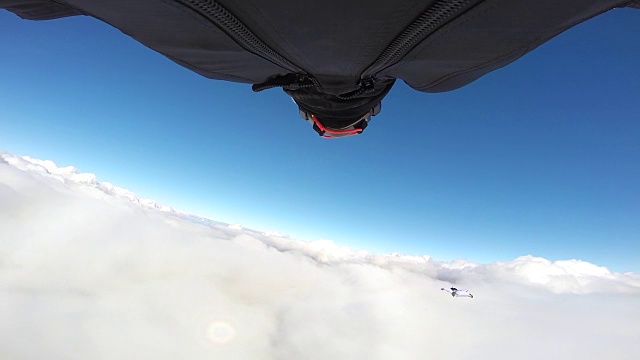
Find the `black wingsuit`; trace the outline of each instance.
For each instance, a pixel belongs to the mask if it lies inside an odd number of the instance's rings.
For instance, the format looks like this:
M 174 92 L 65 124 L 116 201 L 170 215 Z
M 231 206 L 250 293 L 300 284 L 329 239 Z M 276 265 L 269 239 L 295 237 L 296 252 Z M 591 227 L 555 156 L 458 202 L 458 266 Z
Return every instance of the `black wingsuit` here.
M 337 129 L 362 126 L 354 122 L 370 112 L 388 92 L 396 79 L 401 79 L 414 89 L 425 92 L 441 92 L 459 88 L 494 70 L 507 65 L 568 28 L 616 7 L 640 7 L 640 1 L 606 0 L 286 0 L 0 0 L 0 6 L 26 19 L 43 20 L 67 16 L 86 15 L 102 20 L 181 65 L 209 78 L 252 84 L 255 91 L 281 86 L 296 102 L 306 115 L 314 115 L 325 127 Z

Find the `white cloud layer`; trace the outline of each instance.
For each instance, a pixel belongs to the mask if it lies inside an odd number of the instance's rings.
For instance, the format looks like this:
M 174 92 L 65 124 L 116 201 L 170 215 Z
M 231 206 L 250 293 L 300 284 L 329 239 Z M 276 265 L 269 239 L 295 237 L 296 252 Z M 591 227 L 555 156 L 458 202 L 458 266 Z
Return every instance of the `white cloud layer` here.
M 603 267 L 577 260 L 553 261 L 531 256 L 485 265 L 461 261 L 439 262 L 427 256 L 382 255 L 340 247 L 329 241 L 306 242 L 183 214 L 96 179 L 93 174 L 79 174 L 74 167 L 58 167 L 52 162 L 0 153 L 0 359 L 346 359 L 617 359 L 640 360 L 640 275 L 633 273 L 614 273 Z M 452 285 L 470 289 L 476 298 L 453 298 L 438 289 Z

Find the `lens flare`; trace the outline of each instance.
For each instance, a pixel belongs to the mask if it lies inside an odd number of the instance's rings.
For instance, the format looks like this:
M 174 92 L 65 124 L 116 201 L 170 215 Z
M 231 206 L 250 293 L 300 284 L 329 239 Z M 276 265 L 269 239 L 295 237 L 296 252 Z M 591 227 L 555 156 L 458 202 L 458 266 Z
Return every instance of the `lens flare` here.
M 221 321 L 217 321 L 210 324 L 207 329 L 207 338 L 212 342 L 219 344 L 225 344 L 231 342 L 235 338 L 236 332 L 235 328 L 231 325 L 225 322 Z

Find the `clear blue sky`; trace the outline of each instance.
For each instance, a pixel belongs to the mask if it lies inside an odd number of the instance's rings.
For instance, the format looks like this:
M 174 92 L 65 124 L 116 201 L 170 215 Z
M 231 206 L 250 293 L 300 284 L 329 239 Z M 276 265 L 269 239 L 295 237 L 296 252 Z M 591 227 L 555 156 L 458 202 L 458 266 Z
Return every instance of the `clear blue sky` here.
M 209 80 L 189 72 L 110 27 L 90 18 L 71 18 L 42 22 L 26 21 L 0 10 L 0 150 L 71 165 L 139 195 L 189 212 L 262 230 L 274 230 L 307 240 L 330 239 L 339 244 L 379 252 L 428 254 L 439 260 L 462 258 L 483 263 L 532 253 L 552 260 L 578 258 L 619 271 L 640 271 L 640 44 L 640 11 L 627 9 L 610 12 L 564 33 L 514 63 L 454 92 L 438 94 L 419 93 L 398 82 L 383 103 L 383 110 L 362 136 L 333 140 L 320 139 L 299 117 L 294 103 L 279 89 L 253 94 L 249 85 Z

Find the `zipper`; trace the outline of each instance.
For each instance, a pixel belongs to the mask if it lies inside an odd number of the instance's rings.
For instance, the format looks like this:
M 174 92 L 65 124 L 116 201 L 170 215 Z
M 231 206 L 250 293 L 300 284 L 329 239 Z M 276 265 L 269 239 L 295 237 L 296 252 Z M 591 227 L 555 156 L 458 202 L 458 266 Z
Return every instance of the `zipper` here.
M 259 91 L 274 87 L 299 88 L 319 86 L 318 82 L 306 72 L 283 57 L 263 42 L 237 18 L 215 0 L 177 0 L 204 17 L 223 31 L 239 45 L 254 54 L 293 73 L 285 76 L 279 76 L 264 83 L 254 85 L 254 91 Z M 382 70 L 396 63 L 400 60 L 420 42 L 443 25 L 463 12 L 481 0 L 438 0 L 410 24 L 401 34 L 397 36 L 374 62 L 361 74 L 359 88 L 351 92 L 337 96 L 345 100 L 360 96 L 375 90 L 375 75 Z
M 376 60 L 372 65 L 363 72 L 363 78 L 369 77 L 389 66 L 393 65 L 400 60 L 421 41 L 440 27 L 470 7 L 469 4 L 477 2 L 472 0 L 438 0 L 423 13 L 398 36 L 391 43 Z
M 347 99 L 359 96 L 374 90 L 375 76 L 377 73 L 401 60 L 410 51 L 419 43 L 446 23 L 458 16 L 479 1 L 477 0 L 438 0 L 417 18 L 391 42 L 378 58 L 361 74 L 360 88 L 352 92 L 340 95 L 340 98 Z
M 237 18 L 216 1 L 212 0 L 177 0 L 204 17 L 223 31 L 242 47 L 260 57 L 291 72 L 299 74 L 306 74 L 306 72 L 290 62 L 272 49 L 264 43 Z

